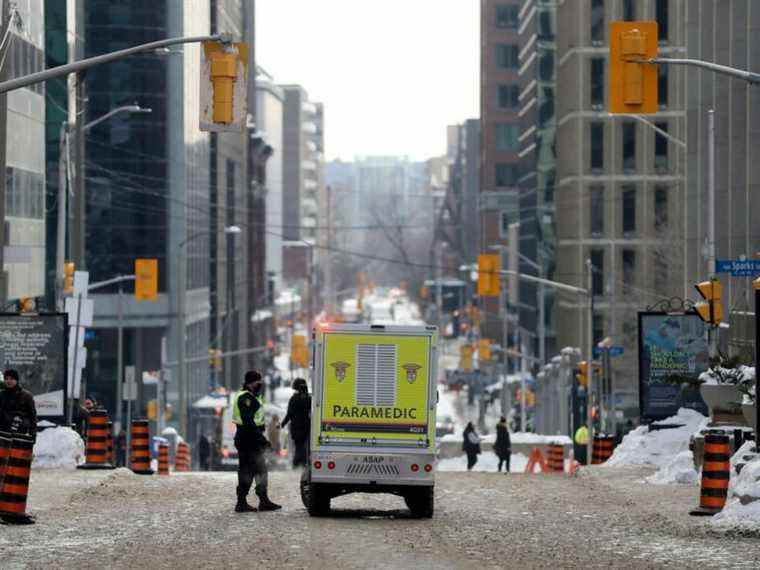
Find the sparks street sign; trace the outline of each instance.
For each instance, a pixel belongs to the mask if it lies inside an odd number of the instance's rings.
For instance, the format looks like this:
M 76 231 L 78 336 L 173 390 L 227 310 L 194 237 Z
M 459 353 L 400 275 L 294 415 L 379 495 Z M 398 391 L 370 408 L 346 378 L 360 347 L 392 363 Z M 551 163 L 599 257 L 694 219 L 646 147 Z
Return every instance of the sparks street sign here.
M 749 259 L 745 260 L 716 260 L 716 273 L 721 274 L 730 274 L 735 277 L 755 277 L 760 275 L 760 259 Z
M 624 347 L 620 346 L 612 346 L 608 349 L 610 357 L 618 357 L 624 355 Z M 603 350 L 597 346 L 593 348 L 594 354 L 594 358 L 597 358 L 603 354 Z

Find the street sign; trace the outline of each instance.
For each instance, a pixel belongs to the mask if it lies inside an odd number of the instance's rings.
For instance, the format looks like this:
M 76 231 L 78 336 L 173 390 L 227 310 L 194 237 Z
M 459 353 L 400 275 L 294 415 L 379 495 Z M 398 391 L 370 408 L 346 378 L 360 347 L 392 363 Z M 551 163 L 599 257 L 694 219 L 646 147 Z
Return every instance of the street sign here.
M 78 297 L 67 297 L 65 300 L 65 311 L 68 316 L 68 321 L 71 328 L 77 327 L 91 327 L 93 323 L 94 311 L 94 300 L 83 298 L 81 310 L 78 309 L 79 300 Z
M 735 277 L 755 277 L 760 275 L 760 259 L 748 259 L 744 260 L 716 260 L 716 273 L 730 274 Z
M 131 382 L 125 382 L 123 386 L 123 401 L 135 401 L 137 398 L 137 383 L 133 381 Z
M 87 294 L 89 282 L 89 272 L 85 271 L 75 271 L 73 281 L 73 297 L 78 297 L 87 298 Z
M 608 350 L 609 350 L 609 357 L 618 357 L 624 354 L 624 346 L 610 346 Z M 598 347 L 594 347 L 594 358 L 597 358 L 601 356 L 604 350 Z

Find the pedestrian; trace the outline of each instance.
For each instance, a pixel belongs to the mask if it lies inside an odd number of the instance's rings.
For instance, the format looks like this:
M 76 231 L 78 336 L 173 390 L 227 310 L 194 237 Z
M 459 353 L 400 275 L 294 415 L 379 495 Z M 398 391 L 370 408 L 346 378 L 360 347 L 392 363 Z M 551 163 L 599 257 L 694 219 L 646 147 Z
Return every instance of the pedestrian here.
M 36 408 L 33 395 L 19 384 L 19 373 L 13 369 L 6 369 L 4 373 L 4 390 L 0 391 L 0 431 L 30 435 L 36 440 L 37 422 Z
M 280 420 L 279 416 L 275 414 L 270 421 L 267 431 L 267 437 L 270 443 L 272 452 L 277 455 L 281 449 L 281 433 Z
M 235 394 L 233 401 L 233 422 L 237 425 L 234 441 L 238 454 L 238 479 L 236 512 L 254 512 L 258 510 L 247 503 L 247 497 L 255 478 L 255 492 L 259 499 L 258 511 L 278 510 L 282 507 L 274 503 L 268 498 L 268 477 L 265 452 L 270 445 L 264 434 L 265 424 L 264 397 L 263 399 L 264 385 L 261 373 L 255 369 L 245 373 L 242 389 Z
M 198 451 L 199 455 L 199 462 L 201 470 L 206 471 L 210 470 L 210 463 L 211 447 L 209 439 L 206 434 L 202 434 L 199 439 Z
M 576 431 L 574 435 L 574 451 L 575 459 L 582 465 L 586 465 L 588 461 L 587 452 L 587 448 L 589 437 L 589 433 L 586 425 L 582 424 Z
M 502 416 L 496 426 L 496 440 L 494 444 L 494 451 L 499 459 L 498 466 L 498 471 L 501 472 L 502 464 L 503 462 L 505 465 L 505 473 L 510 473 L 511 445 L 511 440 L 508 428 L 506 417 Z
M 308 393 L 308 387 L 305 379 L 301 378 L 294 379 L 292 387 L 295 391 L 289 402 L 287 413 L 281 425 L 282 429 L 290 423 L 290 436 L 294 444 L 293 467 L 306 466 L 308 462 L 308 458 L 307 447 L 310 429 L 311 397 Z
M 477 462 L 477 457 L 481 452 L 480 437 L 475 430 L 473 423 L 469 421 L 463 433 L 463 450 L 467 456 L 467 468 L 470 472 Z

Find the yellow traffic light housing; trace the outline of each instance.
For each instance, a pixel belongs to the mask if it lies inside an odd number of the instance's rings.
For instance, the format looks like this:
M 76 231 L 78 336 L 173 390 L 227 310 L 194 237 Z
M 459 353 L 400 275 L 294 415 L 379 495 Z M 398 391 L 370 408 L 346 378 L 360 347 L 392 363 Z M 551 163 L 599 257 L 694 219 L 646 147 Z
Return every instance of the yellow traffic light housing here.
M 721 323 L 723 315 L 722 300 L 722 284 L 716 279 L 711 280 L 700 283 L 694 286 L 700 294 L 705 300 L 695 304 L 694 310 L 703 321 L 717 327 Z
M 500 294 L 500 276 L 501 264 L 499 255 L 495 254 L 482 254 L 478 256 L 478 284 L 477 291 L 479 296 L 484 297 L 498 297 Z
M 491 350 L 491 339 L 481 339 L 478 343 L 478 355 L 479 361 L 484 362 L 490 361 L 492 357 Z
M 609 112 L 613 114 L 655 114 L 658 110 L 658 76 L 657 65 L 643 62 L 656 58 L 658 53 L 658 35 L 657 22 L 649 21 L 627 22 L 617 21 L 610 23 L 609 64 Z
M 63 293 L 67 295 L 73 294 L 74 282 L 75 264 L 72 262 L 66 262 L 64 265 L 63 288 Z
M 201 50 L 200 81 L 200 129 L 204 131 L 220 132 L 225 131 L 240 131 L 244 128 L 247 114 L 248 52 L 248 45 L 244 43 L 224 43 L 217 41 L 205 41 Z
M 587 361 L 580 361 L 577 366 L 577 371 L 576 378 L 581 386 L 585 388 L 588 387 L 589 371 L 589 366 Z
M 135 259 L 135 299 L 138 301 L 154 301 L 158 299 L 158 263 L 157 259 Z

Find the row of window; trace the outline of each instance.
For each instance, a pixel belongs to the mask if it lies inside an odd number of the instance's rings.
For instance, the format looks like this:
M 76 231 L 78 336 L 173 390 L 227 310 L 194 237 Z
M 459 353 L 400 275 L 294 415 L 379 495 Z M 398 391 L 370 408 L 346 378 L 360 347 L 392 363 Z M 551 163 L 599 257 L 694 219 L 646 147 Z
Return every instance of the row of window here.
M 34 219 L 44 219 L 44 178 L 42 174 L 36 173 L 13 167 L 6 167 L 6 216 Z
M 637 124 L 632 121 L 622 123 L 621 133 L 622 166 L 624 172 L 634 172 L 637 167 L 636 150 Z M 590 122 L 590 167 L 592 171 L 604 170 L 605 127 L 604 122 Z M 655 131 L 654 152 L 654 166 L 656 171 L 668 170 L 668 139 L 659 132 Z M 654 125 L 664 133 L 668 133 L 668 122 L 658 122 Z
M 610 0 L 591 0 L 591 19 L 590 23 L 591 33 L 591 42 L 598 44 L 603 43 L 605 39 L 605 4 L 611 4 Z M 669 34 L 669 0 L 655 0 L 655 19 L 658 24 L 658 40 L 667 42 Z M 637 0 L 623 0 L 622 5 L 623 10 L 622 15 L 624 21 L 635 21 L 639 15 L 636 10 L 637 4 Z
M 621 199 L 620 203 L 622 218 L 622 230 L 624 235 L 630 235 L 635 233 L 637 229 L 637 189 L 635 185 L 622 185 L 620 195 Z M 605 188 L 600 186 L 594 186 L 589 189 L 590 220 L 590 233 L 592 237 L 599 237 L 605 234 Z M 664 187 L 656 187 L 654 191 L 653 210 L 654 229 L 659 231 L 664 229 L 668 223 L 668 189 Z
M 605 249 L 594 248 L 590 250 L 589 256 L 592 266 L 592 293 L 596 296 L 602 296 L 606 294 L 605 287 L 605 281 L 610 275 L 605 272 Z M 622 284 L 623 292 L 628 291 L 630 287 L 635 287 L 637 279 L 637 251 L 632 248 L 623 248 L 620 252 L 620 265 L 623 270 L 619 280 Z M 650 256 L 653 264 L 651 271 L 654 289 L 659 292 L 665 291 L 668 286 L 668 266 L 663 256 Z M 618 288 L 618 283 L 614 283 L 613 287 Z
M 605 58 L 590 58 L 590 103 L 592 107 L 600 109 L 604 107 L 605 101 Z M 668 80 L 668 66 L 661 64 L 658 68 L 658 103 L 660 107 L 664 107 L 668 105 L 668 89 L 669 85 Z
M 3 64 L 8 66 L 8 78 L 15 78 L 24 76 L 39 72 L 44 70 L 44 52 L 36 46 L 17 34 L 11 33 L 11 39 L 9 52 L 7 56 L 7 61 Z M 40 82 L 27 87 L 32 91 L 41 95 L 44 95 L 44 82 Z

